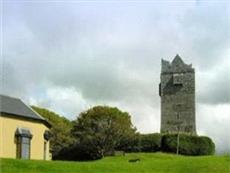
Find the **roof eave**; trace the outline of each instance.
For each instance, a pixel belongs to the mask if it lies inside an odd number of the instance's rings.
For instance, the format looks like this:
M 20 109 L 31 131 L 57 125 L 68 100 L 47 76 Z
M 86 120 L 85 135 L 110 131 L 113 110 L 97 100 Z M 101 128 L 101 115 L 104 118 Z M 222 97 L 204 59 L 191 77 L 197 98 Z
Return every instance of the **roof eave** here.
M 28 117 L 21 115 L 15 114 L 4 112 L 0 112 L 0 115 L 3 116 L 12 118 L 21 119 L 25 120 L 32 121 L 40 122 L 47 126 L 49 128 L 53 127 L 52 126 L 50 122 L 49 122 L 45 119 L 39 119 Z

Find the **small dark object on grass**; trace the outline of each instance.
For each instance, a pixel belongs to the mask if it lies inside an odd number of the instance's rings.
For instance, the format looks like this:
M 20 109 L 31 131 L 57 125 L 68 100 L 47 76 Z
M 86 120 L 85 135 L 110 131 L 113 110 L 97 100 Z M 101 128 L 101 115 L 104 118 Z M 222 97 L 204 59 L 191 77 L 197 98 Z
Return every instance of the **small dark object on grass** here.
M 137 162 L 141 162 L 140 161 L 139 157 L 138 159 L 130 159 L 129 162 L 133 162 L 133 163 Z

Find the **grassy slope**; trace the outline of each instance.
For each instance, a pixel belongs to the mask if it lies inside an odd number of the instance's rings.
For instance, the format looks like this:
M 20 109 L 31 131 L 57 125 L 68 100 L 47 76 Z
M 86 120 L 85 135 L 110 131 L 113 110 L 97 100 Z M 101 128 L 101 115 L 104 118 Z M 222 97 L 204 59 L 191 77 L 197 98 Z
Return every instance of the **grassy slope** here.
M 3 159 L 1 161 L 1 168 L 0 172 L 7 173 L 167 173 L 220 173 L 230 173 L 230 156 L 216 156 L 196 157 L 192 157 L 178 156 L 166 154 L 159 153 L 151 154 L 143 154 L 130 154 L 123 156 L 107 157 L 99 161 L 85 162 L 44 161 L 23 160 Z M 129 163 L 128 159 L 140 158 L 142 160 L 138 163 Z

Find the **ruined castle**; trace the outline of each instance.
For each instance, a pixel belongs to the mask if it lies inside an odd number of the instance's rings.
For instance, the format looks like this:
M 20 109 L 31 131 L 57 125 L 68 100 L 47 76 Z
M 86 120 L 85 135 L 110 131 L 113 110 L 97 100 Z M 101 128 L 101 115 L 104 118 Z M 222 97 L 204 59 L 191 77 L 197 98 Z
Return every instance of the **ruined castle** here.
M 176 56 L 171 63 L 162 59 L 161 70 L 161 74 L 160 79 L 161 81 L 159 85 L 159 94 L 161 98 L 161 133 L 174 133 L 183 132 L 187 133 L 196 134 L 195 111 L 195 71 L 192 65 L 185 64 L 179 55 Z

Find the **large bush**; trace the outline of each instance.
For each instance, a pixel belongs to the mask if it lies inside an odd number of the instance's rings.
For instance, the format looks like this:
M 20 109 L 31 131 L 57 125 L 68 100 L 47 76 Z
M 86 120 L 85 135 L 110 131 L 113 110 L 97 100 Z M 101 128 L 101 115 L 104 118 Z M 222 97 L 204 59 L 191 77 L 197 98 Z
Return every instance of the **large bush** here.
M 188 155 L 210 155 L 214 154 L 215 150 L 215 145 L 211 139 L 207 137 L 203 136 L 199 136 L 184 134 L 180 134 L 179 137 L 179 154 Z M 162 143 L 161 145 L 162 151 L 176 153 L 177 147 L 177 134 L 164 134 L 162 138 Z
M 157 133 L 152 133 L 154 134 L 142 134 L 140 137 L 140 150 L 143 152 L 153 152 L 160 151 L 161 147 L 161 136 L 162 138 L 161 134 Z
M 136 130 L 133 126 L 131 122 L 131 116 L 127 112 L 123 112 L 116 108 L 105 106 L 96 106 L 86 111 L 81 113 L 77 119 L 73 123 L 74 125 L 72 131 L 73 136 L 77 139 L 79 143 L 77 147 L 80 152 L 84 154 L 88 160 L 100 158 L 107 155 L 112 155 L 115 151 L 115 149 L 121 147 L 125 145 L 123 142 L 129 141 L 134 135 L 135 137 Z

